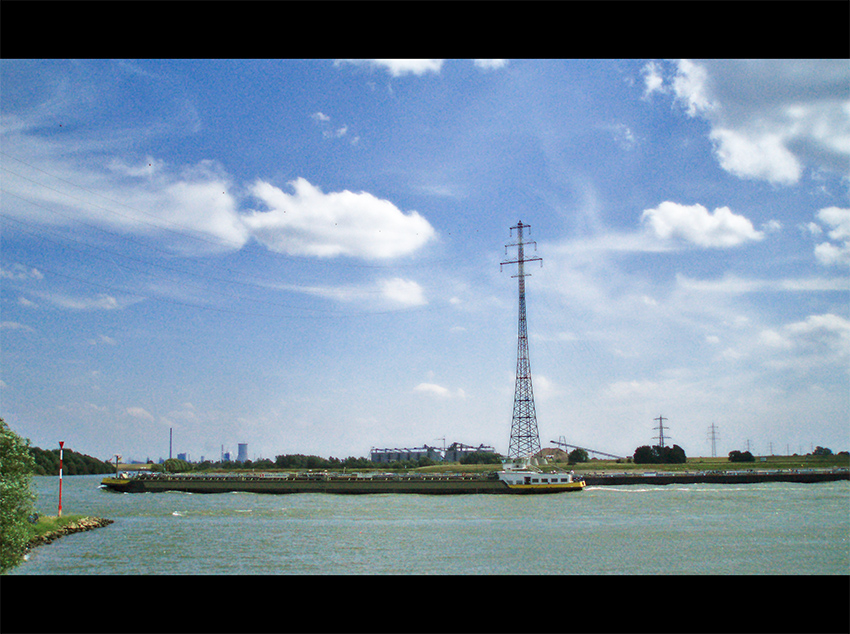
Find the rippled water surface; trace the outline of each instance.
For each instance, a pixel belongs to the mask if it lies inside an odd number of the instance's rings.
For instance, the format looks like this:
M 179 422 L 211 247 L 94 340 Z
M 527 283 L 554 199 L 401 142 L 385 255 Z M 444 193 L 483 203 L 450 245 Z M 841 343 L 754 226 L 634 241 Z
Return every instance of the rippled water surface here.
M 481 495 L 439 496 L 407 495 L 339 495 L 317 494 L 269 495 L 238 493 L 203 495 L 179 493 L 114 494 L 98 488 L 102 476 L 74 476 L 63 480 L 63 511 L 114 519 L 108 527 L 72 535 L 33 550 L 27 561 L 10 573 L 20 575 L 59 574 L 570 574 L 850 574 L 850 482 L 812 484 L 774 483 L 770 484 L 590 487 L 582 492 L 539 496 Z M 44 515 L 57 514 L 58 478 L 36 476 L 37 510 Z

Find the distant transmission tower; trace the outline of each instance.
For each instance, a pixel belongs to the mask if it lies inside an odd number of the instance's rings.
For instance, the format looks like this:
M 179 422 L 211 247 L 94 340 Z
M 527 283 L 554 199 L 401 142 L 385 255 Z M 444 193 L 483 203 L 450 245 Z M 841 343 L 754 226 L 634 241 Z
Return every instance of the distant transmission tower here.
M 659 434 L 656 438 L 657 438 L 659 442 L 659 446 L 664 447 L 665 445 L 664 429 L 670 429 L 663 425 L 663 421 L 667 419 L 660 415 L 657 419 L 653 419 L 659 422 L 658 428 Z
M 518 274 L 512 277 L 518 278 L 519 300 L 517 360 L 514 404 L 508 458 L 519 459 L 534 455 L 541 450 L 535 410 L 529 354 L 526 316 L 525 277 L 524 266 L 526 262 L 540 261 L 542 267 L 542 258 L 538 257 L 525 258 L 524 245 L 533 244 L 536 252 L 536 241 L 523 242 L 523 229 L 530 229 L 530 225 L 524 225 L 520 220 L 517 225 L 511 228 L 511 234 L 517 229 L 517 243 L 506 245 L 506 255 L 508 247 L 516 246 L 518 250 L 517 259 L 502 262 L 500 267 L 509 264 L 518 264 Z
M 709 438 L 711 442 L 711 452 L 712 457 L 716 457 L 716 444 L 717 436 L 717 429 L 714 423 L 712 423 L 709 429 Z

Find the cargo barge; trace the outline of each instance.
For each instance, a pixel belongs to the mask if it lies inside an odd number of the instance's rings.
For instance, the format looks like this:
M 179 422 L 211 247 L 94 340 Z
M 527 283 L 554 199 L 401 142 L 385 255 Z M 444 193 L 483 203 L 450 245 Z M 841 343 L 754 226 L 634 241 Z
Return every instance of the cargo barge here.
M 582 479 L 574 479 L 571 473 L 544 473 L 526 468 L 508 468 L 502 471 L 485 474 L 420 474 L 360 473 L 343 474 L 322 472 L 283 474 L 169 474 L 143 473 L 132 476 L 125 474 L 104 478 L 101 487 L 109 491 L 131 493 L 176 491 L 190 493 L 212 493 L 243 492 L 276 494 L 299 493 L 367 494 L 411 493 L 416 494 L 547 494 L 583 490 L 586 485 Z

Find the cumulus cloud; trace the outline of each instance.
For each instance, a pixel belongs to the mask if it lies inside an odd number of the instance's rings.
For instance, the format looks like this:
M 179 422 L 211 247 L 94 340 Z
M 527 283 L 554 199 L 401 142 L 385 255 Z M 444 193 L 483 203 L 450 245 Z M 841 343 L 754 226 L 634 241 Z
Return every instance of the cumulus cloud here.
M 828 237 L 838 243 L 824 242 L 817 245 L 814 252 L 818 262 L 826 266 L 835 265 L 850 265 L 850 209 L 844 209 L 836 207 L 828 207 L 820 210 L 816 215 L 819 220 L 830 228 L 827 233 Z M 819 234 L 823 232 L 818 225 L 814 225 L 815 229 L 810 228 L 811 234 Z
M 256 181 L 250 192 L 268 207 L 268 211 L 255 211 L 245 216 L 243 221 L 257 239 L 271 250 L 292 255 L 304 255 L 320 257 L 333 257 L 342 255 L 367 259 L 386 259 L 409 254 L 417 250 L 436 235 L 427 220 L 414 211 L 405 214 L 389 201 L 380 199 L 366 192 L 355 193 L 348 190 L 326 194 L 302 177 L 290 183 L 293 190 L 292 195 L 264 181 Z
M 660 66 L 655 61 L 650 61 L 641 70 L 644 80 L 644 99 L 649 99 L 654 92 L 664 92 L 664 80 Z
M 424 292 L 422 288 L 417 282 L 400 278 L 392 278 L 394 279 L 384 280 L 380 284 L 383 297 L 397 304 L 405 306 L 417 306 L 426 304 L 427 302 L 424 296 Z
M 672 93 L 689 115 L 707 120 L 711 128 L 709 135 L 714 144 L 717 158 L 723 169 L 741 178 L 759 179 L 778 184 L 793 184 L 799 181 L 806 167 L 831 171 L 847 177 L 850 154 L 850 69 L 845 60 L 679 60 L 665 84 L 661 64 L 653 62 L 644 67 L 645 97 L 655 92 Z
M 803 320 L 785 325 L 778 329 L 766 329 L 760 332 L 757 341 L 766 349 L 784 353 L 786 355 L 794 353 L 794 358 L 785 357 L 777 363 L 784 366 L 795 364 L 800 367 L 813 366 L 813 364 L 840 363 L 845 364 L 850 354 L 850 321 L 840 316 L 830 313 L 810 316 Z
M 763 240 L 764 234 L 754 229 L 753 225 L 746 217 L 734 214 L 728 207 L 722 207 L 710 212 L 702 205 L 686 205 L 665 201 L 656 208 L 645 210 L 642 215 L 642 220 L 649 225 L 657 237 L 665 240 L 679 238 L 703 247 L 734 247 L 749 241 Z

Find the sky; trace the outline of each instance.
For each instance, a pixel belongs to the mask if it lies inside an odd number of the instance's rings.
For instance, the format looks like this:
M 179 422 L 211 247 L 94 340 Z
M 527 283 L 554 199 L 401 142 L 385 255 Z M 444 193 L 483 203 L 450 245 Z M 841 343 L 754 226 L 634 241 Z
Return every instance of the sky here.
M 516 223 L 531 225 L 526 254 L 543 259 L 527 266 L 526 291 L 530 357 L 541 447 L 560 441 L 624 457 L 657 440 L 660 415 L 667 444 L 679 444 L 689 456 L 712 456 L 711 427 L 718 457 L 740 449 L 762 455 L 850 449 L 850 65 L 847 60 L 519 59 L 120 60 L 1 59 L 0 81 L 0 414 L 13 430 L 42 448 L 66 447 L 101 458 L 159 459 L 178 452 L 214 460 L 245 442 L 251 459 L 294 453 L 367 457 L 372 448 L 471 445 L 508 451 L 516 367 L 518 293 L 515 260 Z

